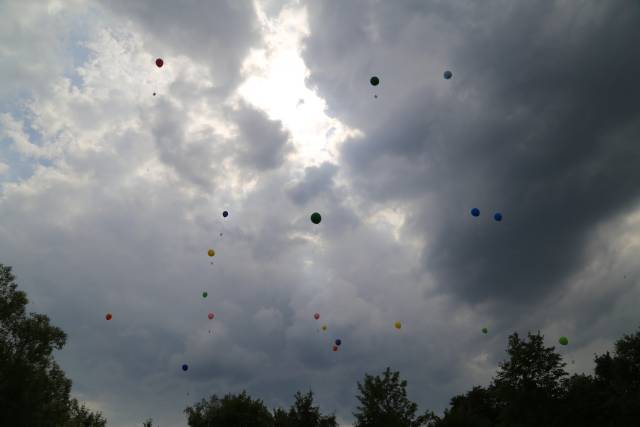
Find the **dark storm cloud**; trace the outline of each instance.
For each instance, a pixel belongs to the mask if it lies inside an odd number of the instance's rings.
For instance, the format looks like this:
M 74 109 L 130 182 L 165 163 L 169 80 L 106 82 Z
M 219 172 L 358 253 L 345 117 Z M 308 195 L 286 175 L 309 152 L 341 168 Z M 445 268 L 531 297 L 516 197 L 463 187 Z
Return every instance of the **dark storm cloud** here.
M 311 199 L 318 195 L 328 191 L 332 186 L 332 181 L 338 169 L 335 165 L 328 163 L 324 163 L 319 166 L 306 167 L 303 179 L 288 190 L 288 194 L 293 202 L 299 205 L 304 205 Z
M 154 40 L 149 47 L 160 50 L 157 55 L 165 58 L 165 66 L 171 67 L 171 55 L 187 55 L 191 60 L 211 66 L 213 70 L 214 82 L 217 87 L 232 88 L 238 81 L 241 64 L 249 49 L 260 41 L 256 14 L 252 2 L 228 0 L 192 0 L 177 2 L 168 0 L 148 1 L 109 0 L 103 4 L 124 19 L 130 19 L 139 24 Z
M 217 170 L 214 166 L 214 160 L 229 154 L 221 146 L 219 139 L 211 129 L 195 138 L 188 138 L 183 124 L 187 122 L 185 111 L 170 102 L 161 102 L 154 113 L 152 133 L 157 150 L 159 159 L 172 168 L 183 178 L 205 189 L 211 188 L 214 184 Z
M 418 201 L 409 226 L 429 236 L 430 244 L 423 254 L 424 266 L 437 279 L 442 290 L 473 302 L 498 299 L 523 302 L 540 299 L 582 265 L 585 259 L 584 247 L 595 226 L 634 207 L 640 195 L 639 145 L 635 143 L 639 134 L 640 58 L 629 40 L 640 40 L 640 5 L 621 1 L 604 3 L 586 2 L 580 12 L 558 2 L 521 2 L 513 3 L 471 4 L 458 11 L 451 25 L 451 40 L 460 40 L 458 48 L 452 49 L 441 69 L 452 68 L 454 79 L 436 81 L 428 88 L 420 81 L 406 81 L 400 92 L 415 86 L 415 95 L 405 99 L 405 106 L 395 105 L 393 95 L 387 106 L 384 99 L 375 100 L 378 119 L 367 121 L 367 105 L 349 116 L 368 134 L 364 140 L 346 143 L 342 151 L 344 165 L 366 195 L 379 202 Z M 361 80 L 366 80 L 366 60 L 353 64 L 354 59 L 325 50 L 343 41 L 342 52 L 366 52 L 373 62 L 386 55 L 394 57 L 399 49 L 407 59 L 422 55 L 420 45 L 396 45 L 405 30 L 422 41 L 430 52 L 427 27 L 421 36 L 414 26 L 395 27 L 396 16 L 411 12 L 413 3 L 403 3 L 395 12 L 380 6 L 376 16 L 360 9 L 355 16 L 336 12 L 329 5 L 317 6 L 305 55 L 312 71 L 311 75 L 322 91 L 335 96 L 336 110 L 353 103 L 350 97 L 340 98 L 339 93 L 352 94 L 356 90 L 340 87 L 350 75 L 349 67 L 359 67 Z M 394 71 L 417 66 L 409 61 L 388 66 L 381 82 L 395 80 Z M 376 44 L 364 36 L 367 25 L 379 25 L 381 35 Z M 419 6 L 414 14 L 426 16 L 441 9 Z M 385 40 L 385 28 L 396 27 L 401 34 Z M 483 214 L 476 220 L 468 215 L 469 208 L 478 206 Z M 496 210 L 505 214 L 503 223 L 495 223 L 491 217 Z M 439 19 L 453 19 L 444 12 Z M 455 22 L 472 23 L 466 28 Z
M 237 124 L 239 133 L 237 150 L 238 154 L 238 161 L 244 165 L 259 171 L 264 171 L 277 168 L 285 161 L 285 155 L 293 149 L 289 143 L 289 133 L 283 127 L 280 121 L 269 119 L 266 113 L 244 104 L 240 109 L 230 113 L 229 118 Z

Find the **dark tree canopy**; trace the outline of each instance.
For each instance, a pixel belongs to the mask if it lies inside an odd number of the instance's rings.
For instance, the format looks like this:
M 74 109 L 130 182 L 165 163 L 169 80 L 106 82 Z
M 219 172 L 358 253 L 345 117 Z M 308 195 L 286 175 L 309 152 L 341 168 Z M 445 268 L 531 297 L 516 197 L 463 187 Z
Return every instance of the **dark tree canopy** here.
M 562 356 L 555 352 L 555 347 L 544 347 L 544 338 L 540 333 L 534 334 L 529 333 L 527 339 L 522 339 L 515 333 L 509 337 L 507 352 L 510 358 L 501 363 L 492 387 L 500 408 L 499 425 L 509 426 L 516 425 L 529 426 L 552 425 L 552 420 L 556 419 L 560 410 L 559 399 L 562 395 L 562 380 L 568 375 L 564 370 L 565 364 L 562 360 Z
M 273 423 L 273 417 L 262 401 L 258 399 L 253 399 L 244 391 L 239 394 L 227 394 L 220 400 L 215 394 L 210 397 L 208 401 L 203 399 L 192 407 L 188 407 L 184 410 L 188 418 L 188 426 L 194 427 L 271 427 Z
M 106 420 L 101 413 L 92 413 L 84 404 L 80 406 L 76 399 L 72 399 L 71 401 L 70 420 L 63 427 L 106 427 Z
M 74 399 L 70 399 L 71 382 L 65 375 L 53 358 L 52 351 L 61 349 L 66 341 L 66 334 L 60 329 L 49 324 L 49 318 L 45 315 L 25 312 L 28 301 L 26 294 L 18 289 L 10 267 L 0 264 L 0 425 L 17 427 L 62 426 L 102 427 L 107 424 L 100 414 L 92 413 Z
M 633 335 L 626 335 L 615 344 L 614 355 L 608 353 L 595 357 L 595 376 L 582 374 L 569 376 L 564 370 L 565 365 L 553 347 L 548 348 L 543 345 L 543 338 L 539 333 L 535 335 L 530 334 L 523 340 L 516 333 L 510 336 L 507 351 L 510 357 L 501 364 L 496 377 L 488 388 L 476 387 L 467 394 L 454 397 L 444 416 L 434 424 L 439 427 L 532 426 L 594 427 L 639 426 L 640 414 L 640 331 Z
M 610 423 L 614 421 L 618 425 L 637 425 L 640 418 L 640 330 L 633 335 L 625 335 L 615 343 L 615 348 L 613 356 L 608 352 L 595 358 L 596 365 L 594 383 L 597 390 L 594 394 L 600 398 L 602 403 L 600 407 L 601 412 L 610 414 Z
M 496 377 L 494 381 L 495 387 L 511 391 L 541 390 L 552 396 L 558 396 L 561 391 L 561 381 L 567 374 L 564 370 L 565 365 L 560 354 L 556 353 L 554 347 L 544 347 L 544 337 L 539 334 L 528 334 L 528 339 L 521 339 L 516 332 L 509 337 L 507 352 L 510 358 L 501 363 Z
M 319 407 L 313 405 L 313 391 L 303 394 L 298 391 L 294 396 L 295 400 L 288 412 L 280 408 L 274 410 L 274 427 L 337 427 L 338 425 L 334 415 L 326 416 L 321 414 Z
M 443 427 L 490 427 L 496 425 L 498 416 L 497 404 L 493 393 L 485 388 L 477 386 L 466 394 L 453 397 L 450 404 L 451 408 L 445 410 L 444 418 L 436 425 Z
M 427 413 L 420 416 L 415 415 L 418 409 L 417 404 L 408 399 L 406 389 L 407 381 L 400 380 L 399 372 L 393 372 L 388 366 L 381 376 L 373 376 L 366 374 L 363 384 L 358 383 L 359 395 L 356 396 L 360 404 L 354 414 L 356 421 L 354 425 L 358 427 L 417 427 L 426 425 L 431 416 Z

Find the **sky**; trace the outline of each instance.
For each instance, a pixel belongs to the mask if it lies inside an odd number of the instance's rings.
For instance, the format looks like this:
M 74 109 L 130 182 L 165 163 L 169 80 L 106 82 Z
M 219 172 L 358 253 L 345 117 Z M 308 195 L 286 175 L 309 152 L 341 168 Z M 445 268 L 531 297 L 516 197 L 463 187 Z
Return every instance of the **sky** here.
M 610 350 L 616 339 L 640 327 L 640 80 L 640 3 L 623 0 L 460 0 L 338 1 L 0 0 L 0 263 L 13 266 L 20 288 L 28 293 L 30 311 L 44 313 L 68 334 L 67 345 L 54 355 L 73 383 L 73 396 L 106 416 L 109 427 L 139 425 L 150 416 L 161 426 L 186 426 L 183 409 L 203 397 L 245 391 L 272 407 L 291 405 L 295 391 L 312 389 L 323 413 L 335 412 L 342 426 L 353 422 L 358 381 L 389 366 L 407 380 L 409 399 L 440 414 L 452 396 L 489 383 L 505 353 L 508 335 L 540 331 L 563 354 L 569 373 L 592 372 L 594 354 Z M 312 211 L 322 214 L 321 224 L 310 223 Z M 569 346 L 556 346 L 559 336 L 569 337 Z M 335 338 L 343 340 L 337 353 L 330 348 Z

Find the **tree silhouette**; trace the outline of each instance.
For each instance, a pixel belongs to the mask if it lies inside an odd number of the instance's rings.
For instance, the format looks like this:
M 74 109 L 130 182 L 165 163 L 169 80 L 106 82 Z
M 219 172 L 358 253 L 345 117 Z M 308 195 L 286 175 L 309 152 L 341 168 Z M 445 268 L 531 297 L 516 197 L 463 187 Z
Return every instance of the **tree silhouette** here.
M 309 393 L 303 394 L 298 391 L 294 396 L 295 400 L 288 412 L 279 408 L 274 411 L 274 427 L 337 427 L 337 423 L 334 415 L 328 416 L 323 416 L 320 412 L 319 407 L 313 405 L 313 393 L 310 389 Z
M 539 332 L 535 334 L 528 333 L 528 339 L 521 339 L 516 332 L 509 337 L 507 352 L 510 358 L 501 363 L 492 387 L 500 412 L 498 425 L 511 426 L 550 426 L 559 413 L 559 400 L 563 394 L 563 379 L 568 375 L 563 369 L 565 365 L 560 354 L 556 353 L 554 347 L 545 347 L 543 337 Z
M 417 404 L 407 398 L 406 388 L 407 382 L 399 379 L 399 372 L 392 372 L 388 366 L 381 376 L 373 376 L 366 374 L 363 383 L 358 383 L 358 389 L 360 394 L 356 396 L 360 403 L 354 415 L 356 419 L 355 427 L 417 427 L 427 425 L 434 416 L 428 412 L 420 416 L 416 416 Z
M 207 400 L 203 400 L 192 407 L 187 407 L 184 412 L 187 414 L 189 427 L 271 427 L 273 424 L 273 417 L 262 401 L 258 399 L 254 400 L 244 391 L 239 394 L 227 394 L 221 400 L 214 394 Z
M 66 334 L 60 329 L 49 324 L 49 318 L 45 315 L 32 313 L 26 314 L 27 297 L 24 292 L 18 291 L 11 267 L 0 265 L 0 425 L 16 427 L 63 426 L 103 427 L 106 423 L 100 414 L 93 414 L 75 400 L 70 400 L 71 382 L 53 359 L 52 352 L 65 346 Z
M 70 420 L 65 423 L 64 427 L 106 427 L 106 421 L 100 413 L 92 413 L 84 404 L 80 405 L 76 399 L 71 399 L 70 404 Z
M 276 408 L 273 412 L 273 417 L 274 427 L 292 427 L 292 424 L 289 418 L 288 412 L 281 408 Z
M 608 353 L 595 357 L 595 375 L 568 375 L 563 369 L 565 365 L 553 347 L 544 347 L 541 334 L 529 335 L 524 341 L 516 334 L 510 335 L 507 351 L 510 357 L 501 364 L 496 376 L 488 388 L 476 387 L 467 394 L 454 397 L 451 401 L 450 408 L 446 409 L 443 418 L 434 424 L 439 427 L 532 426 L 599 427 L 623 427 L 640 425 L 640 331 L 632 335 L 625 335 L 616 342 L 614 355 Z
M 595 383 L 601 392 L 602 402 L 601 411 L 608 414 L 610 422 L 614 422 L 618 425 L 637 425 L 640 418 L 640 330 L 633 335 L 625 335 L 615 343 L 615 348 L 613 356 L 608 352 L 595 358 Z
M 454 396 L 451 400 L 451 408 L 446 410 L 443 419 L 435 424 L 440 427 L 490 427 L 496 425 L 498 417 L 497 403 L 491 390 L 477 386 L 465 395 Z

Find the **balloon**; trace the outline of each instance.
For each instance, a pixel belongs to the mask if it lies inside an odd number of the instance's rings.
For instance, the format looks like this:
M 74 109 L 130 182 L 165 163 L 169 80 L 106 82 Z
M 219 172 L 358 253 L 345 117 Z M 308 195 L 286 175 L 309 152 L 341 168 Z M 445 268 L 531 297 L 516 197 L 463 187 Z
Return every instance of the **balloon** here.
M 214 313 L 210 312 L 209 314 L 208 312 L 208 319 L 212 320 L 214 317 Z
M 496 212 L 494 215 L 494 220 L 498 222 L 500 222 L 502 219 L 502 214 L 500 212 Z
M 447 80 L 452 78 L 452 72 L 448 70 L 444 72 L 444 78 L 447 79 Z
M 317 224 L 319 224 L 321 221 L 321 215 L 317 212 L 313 212 L 310 218 L 312 223 Z
M 315 313 L 314 316 L 314 317 L 317 321 L 320 317 L 320 314 L 319 313 Z
M 105 320 L 110 320 L 112 319 L 112 315 L 111 313 L 107 313 L 105 317 L 107 319 Z
M 472 208 L 471 211 L 470 210 L 472 216 L 477 217 L 480 215 L 480 210 L 477 208 Z
M 378 77 L 376 76 L 372 76 L 370 80 L 371 85 L 376 86 L 378 85 L 380 81 Z
M 396 321 L 394 325 L 395 328 L 397 329 L 401 329 L 401 322 L 397 321 Z
M 225 219 L 228 215 L 228 211 L 224 210 L 226 211 L 223 211 L 223 217 L 225 217 Z
M 153 96 L 156 96 L 156 92 L 153 92 Z
M 187 364 L 183 364 L 182 366 L 182 370 L 185 371 L 189 370 L 188 369 L 188 365 Z
M 324 323 L 321 327 L 322 330 L 325 331 L 327 330 L 327 325 L 325 324 Z
M 340 346 L 341 344 L 341 339 L 336 339 L 335 341 L 335 345 Z
M 485 327 L 482 328 L 482 333 L 485 334 L 489 333 L 488 332 L 488 329 Z
M 568 345 L 568 338 L 564 336 L 561 336 L 559 339 L 559 343 L 564 346 Z
M 334 345 L 332 349 L 334 352 L 338 351 L 338 346 L 336 345 Z
M 215 256 L 215 251 L 213 249 L 209 249 L 207 253 L 209 257 L 211 257 Z
M 202 297 L 205 298 L 209 295 L 208 294 L 206 291 L 202 293 Z
M 163 60 L 161 58 L 157 58 L 155 62 L 155 63 L 159 68 L 163 66 Z

